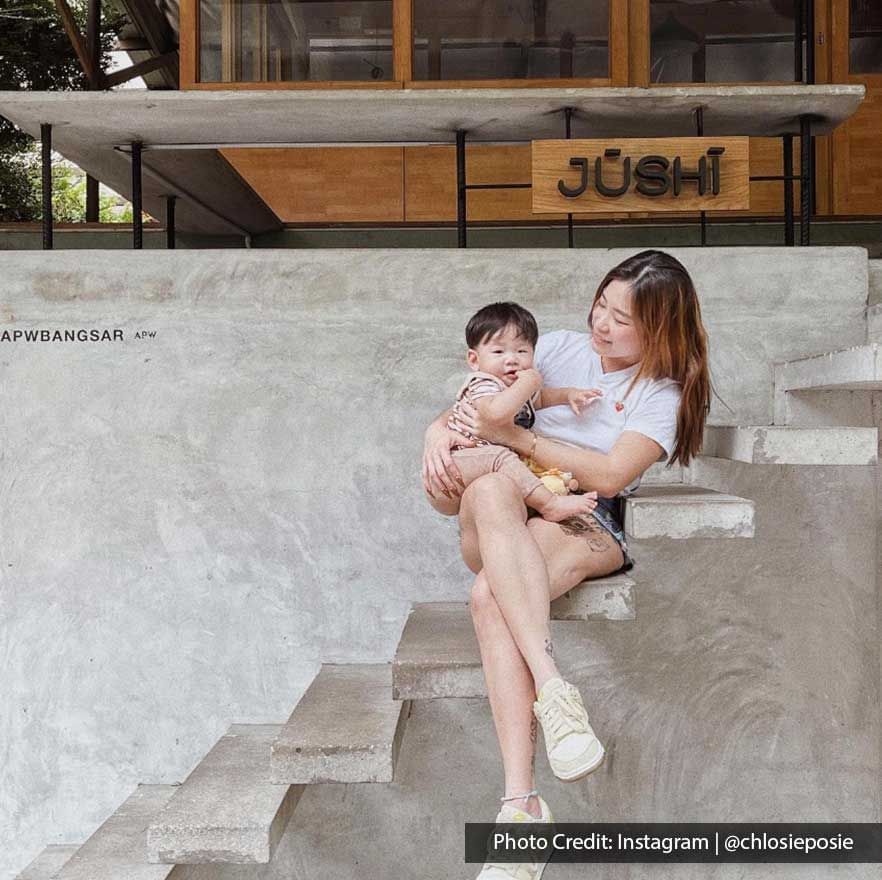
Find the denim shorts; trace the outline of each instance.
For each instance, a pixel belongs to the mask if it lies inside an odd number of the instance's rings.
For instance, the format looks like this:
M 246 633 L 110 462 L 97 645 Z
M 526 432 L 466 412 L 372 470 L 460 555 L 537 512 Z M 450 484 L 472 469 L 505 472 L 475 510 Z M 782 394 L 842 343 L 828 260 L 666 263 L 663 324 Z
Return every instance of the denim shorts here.
M 609 532 L 619 545 L 622 551 L 624 559 L 623 565 L 616 573 L 628 571 L 634 567 L 634 561 L 629 552 L 626 541 L 622 520 L 623 522 L 624 499 L 620 497 L 609 498 L 598 496 L 598 505 L 591 513 L 595 520 Z
M 583 521 L 585 517 L 591 517 L 609 533 L 619 545 L 624 557 L 623 565 L 609 576 L 631 570 L 634 566 L 635 562 L 628 549 L 622 524 L 623 516 L 623 498 L 617 497 L 609 498 L 598 496 L 597 501 L 597 506 L 591 513 L 569 518 L 566 522 Z M 528 508 L 528 517 L 539 516 L 538 512 Z M 572 494 L 585 494 L 577 490 Z

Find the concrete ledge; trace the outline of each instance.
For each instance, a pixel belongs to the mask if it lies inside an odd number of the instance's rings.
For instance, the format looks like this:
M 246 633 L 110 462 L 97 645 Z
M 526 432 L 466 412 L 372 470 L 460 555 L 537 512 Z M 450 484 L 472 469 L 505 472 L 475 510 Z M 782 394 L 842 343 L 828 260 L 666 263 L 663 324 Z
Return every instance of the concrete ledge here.
M 775 364 L 775 393 L 807 390 L 882 390 L 882 364 L 880 360 L 880 343 L 869 343 L 864 345 L 812 356 L 801 359 Z
M 274 785 L 270 780 L 270 747 L 281 732 L 282 725 L 258 724 L 234 724 L 177 789 L 164 810 L 150 825 L 147 835 L 147 858 L 151 862 L 197 864 L 214 863 L 264 864 L 269 862 L 303 790 L 302 786 Z
M 782 426 L 744 426 L 722 427 L 706 427 L 702 455 L 754 464 L 805 465 L 871 465 L 877 463 L 878 433 L 877 428 L 849 427 L 806 428 Z
M 447 698 L 486 697 L 486 689 L 479 649 L 467 603 L 452 602 L 448 603 L 421 603 L 414 605 L 405 625 L 392 666 L 393 678 L 393 695 L 396 700 L 417 700 Z M 572 624 L 552 621 L 552 629 L 566 627 Z M 580 585 L 579 590 L 585 591 L 585 585 Z
M 52 880 L 80 847 L 76 844 L 71 845 L 49 845 L 30 863 L 16 876 L 16 880 Z
M 325 664 L 308 689 L 271 747 L 271 777 L 273 782 L 309 784 L 327 782 L 392 782 L 399 747 L 409 710 L 409 703 L 392 700 L 392 674 L 390 665 L 333 665 Z
M 57 880 L 165 880 L 185 880 L 191 869 L 168 865 L 150 864 L 145 855 L 145 836 L 148 825 L 162 810 L 177 791 L 177 787 L 170 785 L 139 785 L 135 791 L 97 830 L 76 852 L 56 874 Z
M 680 539 L 698 537 L 730 538 L 735 537 L 754 537 L 754 506 L 752 501 L 698 487 L 684 485 L 642 487 L 626 501 L 624 527 L 628 535 L 636 539 L 645 539 L 662 537 Z

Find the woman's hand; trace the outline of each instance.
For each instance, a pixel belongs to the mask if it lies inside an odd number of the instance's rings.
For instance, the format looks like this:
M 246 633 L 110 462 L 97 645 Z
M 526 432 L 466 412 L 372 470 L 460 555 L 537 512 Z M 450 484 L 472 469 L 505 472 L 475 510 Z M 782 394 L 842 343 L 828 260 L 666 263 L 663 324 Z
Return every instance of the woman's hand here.
M 504 422 L 495 421 L 486 415 L 482 416 L 478 409 L 463 399 L 460 403 L 460 414 L 459 423 L 473 436 L 491 443 L 503 445 L 511 447 L 516 440 L 516 431 L 521 430 L 508 419 Z
M 451 455 L 451 449 L 455 446 L 474 447 L 476 443 L 459 433 L 432 422 L 425 434 L 422 468 L 422 477 L 425 490 L 434 499 L 440 494 L 450 498 L 458 498 L 464 489 L 464 483 Z

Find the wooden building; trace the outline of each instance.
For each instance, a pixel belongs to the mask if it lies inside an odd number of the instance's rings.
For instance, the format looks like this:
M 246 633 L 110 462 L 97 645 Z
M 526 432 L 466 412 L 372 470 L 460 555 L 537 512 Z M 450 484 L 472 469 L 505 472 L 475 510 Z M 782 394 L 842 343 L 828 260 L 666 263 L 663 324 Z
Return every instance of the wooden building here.
M 685 84 L 862 83 L 868 92 L 860 111 L 830 137 L 818 137 L 815 146 L 816 215 L 865 218 L 882 215 L 882 152 L 876 147 L 882 135 L 882 3 L 872 0 L 549 0 L 267 0 L 180 0 L 180 89 L 421 89 L 471 87 L 652 87 Z M 406 146 L 297 149 L 224 149 L 223 154 L 285 224 L 413 224 L 453 222 L 456 216 L 455 155 L 453 146 Z M 529 144 L 477 145 L 468 146 L 468 183 L 498 183 L 530 179 Z M 469 200 L 469 222 L 534 222 L 528 189 L 473 190 Z M 783 163 L 780 139 L 752 138 L 750 148 L 752 176 L 781 175 Z M 775 216 L 783 212 L 780 181 L 756 181 L 751 184 L 751 216 Z M 809 32 L 810 40 L 796 41 L 796 34 Z

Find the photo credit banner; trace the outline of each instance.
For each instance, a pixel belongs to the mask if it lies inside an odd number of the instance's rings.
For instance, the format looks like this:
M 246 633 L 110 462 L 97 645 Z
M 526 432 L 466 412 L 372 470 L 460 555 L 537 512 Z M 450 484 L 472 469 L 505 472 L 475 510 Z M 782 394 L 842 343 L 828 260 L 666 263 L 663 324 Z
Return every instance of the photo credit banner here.
M 747 210 L 750 206 L 749 137 L 695 137 L 691 138 L 545 140 L 532 142 L 532 213 L 565 213 L 719 211 Z

